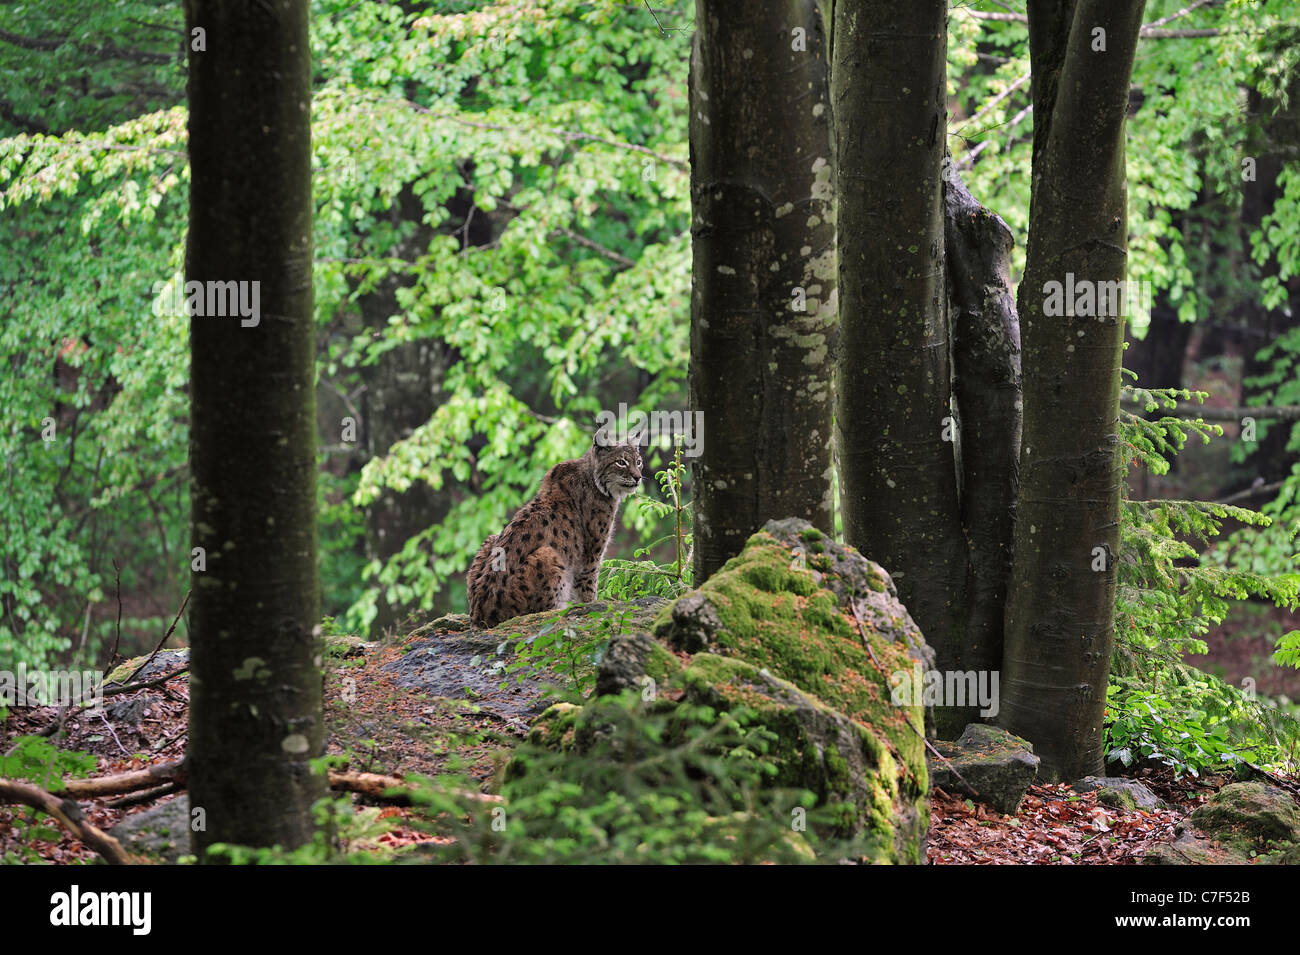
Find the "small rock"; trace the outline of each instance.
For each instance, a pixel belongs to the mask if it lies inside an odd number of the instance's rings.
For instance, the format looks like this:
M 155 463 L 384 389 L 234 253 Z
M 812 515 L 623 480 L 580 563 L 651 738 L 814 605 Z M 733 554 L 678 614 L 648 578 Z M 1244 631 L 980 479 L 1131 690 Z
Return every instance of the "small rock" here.
M 999 812 L 1012 815 L 1017 811 L 1026 792 L 1036 777 L 1039 759 L 1032 751 L 1032 744 L 1000 728 L 983 724 L 969 724 L 956 742 L 935 741 L 935 748 L 947 758 L 948 763 L 931 757 L 929 763 L 931 787 L 965 794 L 984 803 Z M 965 780 L 966 786 L 957 778 L 958 774 Z
M 471 625 L 468 614 L 456 613 L 450 613 L 437 618 L 429 623 L 425 629 L 432 631 L 457 632 L 469 629 Z
M 179 857 L 190 853 L 190 818 L 188 794 L 183 793 L 166 802 L 128 816 L 108 833 L 118 840 L 128 852 L 156 857 L 167 863 L 175 863 Z
M 1147 811 L 1163 810 L 1169 808 L 1167 803 L 1141 782 L 1123 777 L 1104 777 L 1088 776 L 1074 783 L 1073 788 L 1078 792 L 1098 791 L 1098 802 L 1112 808 L 1137 809 Z
M 669 676 L 680 669 L 680 662 L 648 634 L 642 633 L 616 634 L 611 640 L 601 660 L 597 675 L 595 691 L 598 696 L 613 694 L 629 688 L 645 689 L 649 685 L 647 678 L 653 680 L 656 685 L 663 684 Z
M 136 695 L 131 698 L 108 703 L 105 708 L 106 717 L 114 724 L 138 728 L 143 720 L 144 711 L 152 700 L 148 695 Z

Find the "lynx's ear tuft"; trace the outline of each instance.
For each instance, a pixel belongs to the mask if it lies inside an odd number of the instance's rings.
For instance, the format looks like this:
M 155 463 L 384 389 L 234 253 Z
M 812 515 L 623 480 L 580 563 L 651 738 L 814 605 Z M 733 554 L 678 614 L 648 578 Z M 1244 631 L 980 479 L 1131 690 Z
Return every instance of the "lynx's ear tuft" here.
M 632 431 L 627 435 L 626 442 L 627 445 L 636 447 L 642 444 L 648 430 L 645 427 Z
M 593 438 L 593 446 L 603 447 L 607 447 L 613 444 L 613 439 L 607 427 L 603 425 L 595 431 Z

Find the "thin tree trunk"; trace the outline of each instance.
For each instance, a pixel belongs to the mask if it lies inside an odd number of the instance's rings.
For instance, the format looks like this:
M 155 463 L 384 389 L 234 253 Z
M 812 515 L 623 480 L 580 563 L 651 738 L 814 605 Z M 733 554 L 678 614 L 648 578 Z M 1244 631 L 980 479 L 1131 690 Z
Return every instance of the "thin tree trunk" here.
M 204 30 L 204 50 L 189 53 L 191 208 L 186 273 L 191 282 L 243 282 L 244 303 L 260 305 L 253 315 L 191 317 L 191 544 L 202 551 L 193 575 L 189 776 L 196 856 L 215 842 L 294 847 L 312 838 L 311 804 L 327 791 L 324 777 L 310 774 L 309 761 L 323 751 L 322 686 L 316 625 L 319 621 L 312 275 L 310 147 L 311 91 L 307 0 L 272 0 L 243 4 L 186 0 L 187 26 Z
M 833 532 L 831 370 L 836 324 L 831 156 L 824 28 L 814 0 L 698 0 L 690 85 L 693 269 L 690 388 L 692 409 L 702 412 L 706 428 L 702 454 L 693 463 L 695 576 L 701 582 L 738 552 L 746 539 L 768 519 L 795 516 Z
M 948 654 L 952 669 L 988 673 L 1001 669 L 1006 586 L 1010 572 L 1017 497 L 1022 405 L 1019 323 L 1008 271 L 1013 236 L 1004 221 L 973 198 L 953 169 L 944 184 L 946 253 L 952 305 L 954 393 L 960 414 L 960 427 L 956 432 L 961 482 L 961 520 L 967 545 L 967 623 L 964 637 Z M 979 721 L 980 706 L 957 707 L 947 720 L 951 724 Z
M 946 3 L 941 0 L 840 0 L 835 5 L 831 76 L 836 143 L 836 179 L 841 324 L 836 431 L 846 540 L 890 571 L 906 606 L 935 650 L 939 669 L 956 669 L 964 643 L 966 554 L 959 514 L 952 434 L 949 338 L 947 319 L 941 170 L 945 143 Z M 960 732 L 962 712 L 936 710 L 939 733 Z
M 1242 183 L 1241 224 L 1244 248 L 1250 249 L 1250 234 L 1261 228 L 1263 221 L 1283 198 L 1283 188 L 1279 178 L 1300 147 L 1300 80 L 1293 76 L 1288 84 L 1286 107 L 1278 111 L 1276 101 L 1264 97 L 1256 90 L 1248 91 L 1247 112 L 1259 128 L 1254 142 L 1248 144 L 1248 155 L 1257 159 L 1254 175 Z M 1260 360 L 1259 350 L 1277 341 L 1300 325 L 1300 315 L 1294 307 L 1299 295 L 1292 291 L 1287 307 L 1265 308 L 1258 295 L 1249 299 L 1239 308 L 1240 320 L 1244 321 L 1246 342 L 1241 405 L 1261 396 L 1272 400 L 1277 384 L 1261 386 L 1246 382 L 1257 376 L 1266 376 L 1273 372 L 1276 355 Z M 1297 456 L 1289 448 L 1293 428 L 1287 424 L 1272 422 L 1259 425 L 1257 442 L 1246 460 L 1248 470 L 1239 486 L 1260 479 L 1267 483 L 1274 483 L 1289 476 Z M 1282 271 L 1274 254 L 1263 266 L 1263 275 L 1277 275 Z
M 1070 308 L 1048 283 L 1100 291 L 1125 279 L 1127 253 L 1125 131 L 1130 79 L 1145 0 L 1030 0 L 1028 9 L 1035 121 L 1030 229 L 1026 269 L 1018 300 L 1024 351 L 1024 424 L 1013 566 L 1007 605 L 1000 724 L 1034 743 L 1046 778 L 1074 779 L 1102 769 L 1102 725 L 1112 645 L 1120 491 L 1116 452 L 1123 307 Z
M 390 454 L 392 447 L 426 422 L 448 398 L 442 385 L 447 371 L 457 360 L 456 350 L 440 339 L 407 342 L 382 352 L 373 363 L 364 364 L 358 370 L 366 389 L 358 402 L 363 418 L 358 423 L 358 438 L 364 449 L 362 460 Z M 445 520 L 459 492 L 450 478 L 437 490 L 425 481 L 417 481 L 401 492 L 385 486 L 365 507 L 366 559 L 385 562 L 403 550 L 410 538 Z M 410 261 L 427 252 L 434 230 L 421 221 L 426 209 L 409 185 L 400 190 L 388 217 L 395 230 L 405 223 L 416 223 L 412 234 L 396 246 L 390 254 Z M 389 317 L 401 311 L 396 291 L 414 280 L 399 273 L 387 276 L 371 291 L 359 297 L 358 306 L 365 325 L 378 337 L 388 328 Z M 390 602 L 388 588 L 378 588 L 375 617 L 370 624 L 370 634 L 382 634 L 420 607 L 419 596 L 403 602 Z M 491 232 L 488 216 L 482 215 L 480 226 L 453 212 L 453 220 L 465 230 L 467 244 L 472 233 L 483 242 L 482 232 Z M 429 609 L 434 616 L 450 611 L 449 586 L 442 586 Z M 459 194 L 448 203 L 448 211 L 459 211 Z M 326 423 L 337 432 L 339 421 Z

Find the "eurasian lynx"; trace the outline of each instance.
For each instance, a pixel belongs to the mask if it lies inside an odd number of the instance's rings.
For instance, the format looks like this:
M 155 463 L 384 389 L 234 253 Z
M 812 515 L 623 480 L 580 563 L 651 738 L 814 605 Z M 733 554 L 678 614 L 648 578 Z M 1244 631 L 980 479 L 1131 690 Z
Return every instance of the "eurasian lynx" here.
M 468 569 L 467 584 L 471 624 L 487 629 L 516 616 L 564 607 L 571 599 L 583 602 L 595 600 L 599 567 L 610 540 L 619 503 L 641 483 L 642 459 L 634 436 L 629 444 L 610 444 L 605 431 L 596 431 L 592 447 L 580 458 L 559 463 L 546 472 L 537 496 L 522 507 L 501 533 L 489 536 Z

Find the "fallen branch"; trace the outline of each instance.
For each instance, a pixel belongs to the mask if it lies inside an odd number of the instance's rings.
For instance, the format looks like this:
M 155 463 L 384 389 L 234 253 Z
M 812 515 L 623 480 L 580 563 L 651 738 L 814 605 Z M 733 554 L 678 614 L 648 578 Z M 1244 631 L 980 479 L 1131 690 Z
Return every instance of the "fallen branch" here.
M 347 772 L 330 770 L 328 776 L 331 790 L 353 792 L 396 805 L 410 805 L 410 792 L 416 789 L 415 785 L 400 777 L 362 772 Z M 454 795 L 473 801 L 498 804 L 504 804 L 505 800 L 502 796 L 461 790 L 453 791 Z M 399 793 L 389 794 L 393 789 L 403 790 Z
M 121 809 L 154 801 L 163 797 L 181 791 L 177 783 L 167 783 L 157 787 L 111 800 L 105 803 L 106 808 Z
M 107 697 L 162 685 L 179 675 L 187 671 L 188 666 L 182 666 L 159 677 L 133 684 L 115 685 L 105 688 L 102 692 L 103 697 Z M 66 720 L 69 709 L 69 705 L 63 705 L 59 709 L 54 720 L 38 731 L 35 735 L 42 737 L 50 737 L 56 734 L 61 728 Z M 12 749 L 5 755 L 11 755 L 16 750 Z M 86 708 L 89 704 L 83 703 L 79 707 Z
M 183 729 L 172 735 L 164 738 L 160 740 L 151 747 L 152 752 L 157 753 L 164 750 L 188 734 L 188 724 Z
M 158 677 L 136 683 L 130 683 L 110 686 L 103 690 L 103 696 L 107 697 L 162 685 L 174 678 L 188 671 L 188 665 L 183 665 Z
M 186 781 L 184 759 L 157 764 L 143 769 L 115 775 L 86 779 L 64 780 L 62 794 L 71 798 L 81 799 L 124 794 L 152 788 L 164 783 L 184 788 Z M 328 774 L 329 787 L 333 790 L 359 793 L 368 797 L 400 804 L 409 804 L 409 792 L 416 788 L 414 784 L 400 777 L 366 772 L 348 772 L 331 770 Z M 457 790 L 456 795 L 475 801 L 491 803 L 505 803 L 502 796 Z M 393 789 L 405 791 L 400 794 L 388 795 Z
M 81 842 L 98 853 L 111 865 L 136 864 L 146 861 L 127 853 L 118 841 L 86 820 L 76 802 L 71 799 L 61 799 L 45 790 L 24 782 L 0 778 L 0 801 L 24 804 L 48 815 Z
M 176 783 L 183 786 L 185 781 L 184 760 L 160 763 L 143 769 L 115 775 L 85 779 L 64 780 L 62 793 L 68 797 L 80 799 L 128 793 L 157 786 L 161 783 Z

